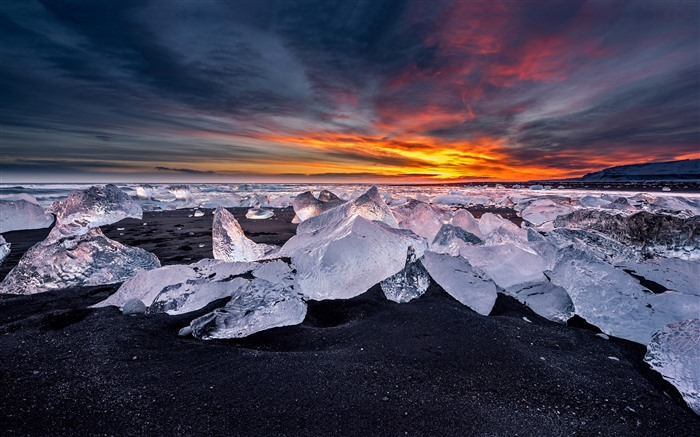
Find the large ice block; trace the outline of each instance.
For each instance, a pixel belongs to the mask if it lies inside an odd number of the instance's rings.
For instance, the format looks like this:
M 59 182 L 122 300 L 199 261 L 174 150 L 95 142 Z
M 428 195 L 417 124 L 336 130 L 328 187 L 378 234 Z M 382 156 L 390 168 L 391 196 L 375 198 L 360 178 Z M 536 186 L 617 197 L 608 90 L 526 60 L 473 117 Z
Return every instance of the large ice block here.
M 654 334 L 647 348 L 647 352 L 644 359 L 652 368 L 657 371 L 668 381 L 676 387 L 688 405 L 696 414 L 700 415 L 700 319 L 695 318 L 667 325 Z
M 567 204 L 558 203 L 551 199 L 540 199 L 531 203 L 521 211 L 521 217 L 528 222 L 536 226 L 542 225 L 546 223 L 554 221 L 558 217 L 569 213 L 572 211 L 572 207 Z
M 304 320 L 307 310 L 306 304 L 302 298 L 294 289 L 293 285 L 285 282 L 277 283 L 257 278 L 247 284 L 238 288 L 233 292 L 231 300 L 223 307 L 193 320 L 190 325 L 193 336 L 202 339 L 238 338 L 245 337 L 257 332 L 272 328 L 299 324 Z
M 484 238 L 479 227 L 479 223 L 468 210 L 464 209 L 458 209 L 454 214 L 451 220 L 451 224 L 455 225 L 480 238 Z
M 573 302 L 564 288 L 553 284 L 547 280 L 546 281 L 536 282 L 528 284 L 518 284 L 509 288 L 504 290 L 505 294 L 515 298 L 522 303 L 532 309 L 535 313 L 552 321 L 560 323 L 564 323 L 575 314 L 575 308 Z
M 655 294 L 644 287 L 634 278 L 622 270 L 602 261 L 593 253 L 571 247 L 563 249 L 554 268 L 547 273 L 553 283 L 564 288 L 572 299 L 577 314 L 598 327 L 605 333 L 647 345 L 653 333 L 667 324 L 695 317 L 700 313 L 700 299 L 695 295 L 671 291 Z
M 319 195 L 318 200 L 309 190 L 296 196 L 292 203 L 294 211 L 300 222 L 320 214 L 345 202 L 330 191 L 324 190 Z
M 488 315 L 493 308 L 497 297 L 497 289 L 493 282 L 483 279 L 472 267 L 466 259 L 458 257 L 426 251 L 421 262 L 432 278 L 438 284 L 449 294 L 463 304 L 482 315 Z
M 623 268 L 629 270 L 647 280 L 652 281 L 666 288 L 666 289 L 700 296 L 700 263 L 693 261 L 676 258 L 661 258 L 655 259 L 645 260 L 641 262 L 629 261 L 625 261 L 619 265 Z
M 454 256 L 459 255 L 461 247 L 476 245 L 480 245 L 484 243 L 482 239 L 460 227 L 450 224 L 444 224 L 434 238 L 430 244 L 430 250 L 437 253 L 445 253 Z
M 370 221 L 378 221 L 394 228 L 398 227 L 398 223 L 391 210 L 383 200 L 377 188 L 373 186 L 365 193 L 353 200 L 342 204 L 310 218 L 300 223 L 297 229 L 297 234 L 313 233 L 327 227 L 332 229 L 340 227 L 343 222 L 350 218 L 358 216 Z
M 93 186 L 86 190 L 71 193 L 66 199 L 52 203 L 51 210 L 55 215 L 57 222 L 48 239 L 55 241 L 65 236 L 79 235 L 87 232 L 91 229 L 104 225 L 115 223 L 127 217 L 136 218 L 141 218 L 143 213 L 141 207 L 126 194 L 114 185 L 110 184 L 103 186 Z
M 188 265 L 171 265 L 140 273 L 125 281 L 115 293 L 94 307 L 102 307 L 112 305 L 121 307 L 130 300 L 137 299 L 144 303 L 152 313 L 164 312 L 170 314 L 182 314 L 200 309 L 215 300 L 230 296 L 236 290 L 248 284 L 253 277 L 275 282 L 292 284 L 293 274 L 288 264 L 281 260 L 275 260 L 260 262 L 229 262 L 207 259 Z
M 429 241 L 433 240 L 443 224 L 450 220 L 449 211 L 438 208 L 417 200 L 412 199 L 400 205 L 392 207 L 391 209 L 398 222 L 398 227 L 411 230 L 417 235 L 424 237 Z
M 415 235 L 411 231 L 391 228 L 382 223 L 370 221 L 359 215 L 351 215 L 336 226 L 323 227 L 315 233 L 301 233 L 291 238 L 280 250 L 279 255 L 290 257 L 297 272 L 299 291 L 311 299 L 346 299 L 359 295 L 381 281 L 399 272 L 405 267 L 408 248 L 412 246 L 417 257 L 421 257 L 427 245 L 424 239 Z M 303 223 L 307 223 L 321 216 L 311 218 Z M 335 209 L 344 208 L 344 204 Z
M 406 259 L 406 264 L 403 270 L 384 280 L 380 284 L 382 290 L 388 299 L 398 303 L 404 303 L 417 298 L 424 294 L 430 284 L 430 278 L 427 272 L 421 263 L 416 258 L 414 247 L 409 247 Z
M 27 251 L 14 269 L 9 273 L 0 286 L 0 293 L 21 294 L 30 294 L 53 290 L 63 289 L 75 286 L 87 286 L 117 283 L 125 280 L 139 272 L 159 267 L 160 263 L 156 256 L 142 249 L 123 245 L 105 237 L 99 228 L 93 228 L 86 233 L 62 238 L 55 241 L 47 239 L 35 245 Z
M 212 225 L 212 246 L 213 254 L 215 259 L 233 262 L 245 262 L 258 260 L 274 251 L 278 247 L 270 245 L 256 243 L 246 237 L 239 223 L 231 213 L 222 207 L 215 209 Z
M 54 220 L 53 216 L 45 211 L 41 206 L 23 199 L 16 200 L 0 200 L 0 233 L 8 232 L 18 230 L 45 228 L 51 226 Z

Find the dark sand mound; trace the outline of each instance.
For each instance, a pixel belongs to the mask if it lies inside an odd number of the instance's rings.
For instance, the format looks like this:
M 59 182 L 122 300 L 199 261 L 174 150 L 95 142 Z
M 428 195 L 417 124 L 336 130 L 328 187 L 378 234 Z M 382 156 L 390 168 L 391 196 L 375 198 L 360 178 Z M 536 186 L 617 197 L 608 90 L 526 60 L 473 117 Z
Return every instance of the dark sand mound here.
M 306 320 L 301 325 L 269 330 L 244 339 L 208 342 L 176 336 L 180 327 L 224 302 L 214 303 L 204 310 L 181 316 L 154 315 L 122 316 L 117 308 L 87 309 L 116 290 L 117 286 L 86 288 L 28 296 L 0 296 L 0 420 L 5 435 L 145 435 L 588 435 L 700 435 L 700 418 L 687 408 L 675 390 L 642 362 L 645 347 L 621 340 L 596 338 L 592 331 L 564 326 L 542 319 L 512 299 L 501 296 L 490 317 L 479 316 L 433 285 L 422 298 L 404 305 L 385 300 L 378 286 L 352 300 L 311 302 Z M 129 226 L 125 220 L 108 232 L 125 233 L 119 241 L 143 247 L 149 243 L 162 260 L 188 255 L 195 260 L 211 247 L 199 248 L 196 241 L 211 223 L 211 215 L 188 219 L 186 210 L 147 217 Z M 247 224 L 241 219 L 242 228 L 258 242 L 279 242 L 266 232 L 281 224 L 263 220 Z M 184 226 L 173 234 L 173 220 Z M 151 237 L 168 239 L 155 243 L 144 237 Z M 185 243 L 194 249 L 180 249 Z

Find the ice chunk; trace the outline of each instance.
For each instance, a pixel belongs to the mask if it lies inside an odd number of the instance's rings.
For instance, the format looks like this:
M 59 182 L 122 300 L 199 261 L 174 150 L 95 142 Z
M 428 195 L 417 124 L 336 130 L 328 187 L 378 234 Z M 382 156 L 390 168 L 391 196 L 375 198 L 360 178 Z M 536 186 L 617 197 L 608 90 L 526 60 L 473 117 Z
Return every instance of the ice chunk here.
M 0 236 L 0 264 L 1 264 L 10 252 L 10 243 L 7 243 L 3 236 L 1 234 Z
M 700 300 L 694 295 L 669 291 L 659 294 L 652 293 L 642 286 L 629 274 L 602 261 L 590 252 L 572 248 L 566 248 L 561 251 L 560 258 L 552 271 L 548 272 L 551 282 L 564 288 L 572 299 L 577 314 L 598 327 L 605 333 L 647 345 L 653 333 L 667 324 L 695 317 L 700 313 Z
M 495 285 L 490 281 L 484 279 L 475 272 L 469 262 L 463 258 L 427 251 L 421 261 L 431 277 L 438 284 L 449 294 L 463 304 L 480 314 L 487 315 L 491 312 L 497 297 L 497 290 Z
M 521 213 L 521 217 L 528 222 L 536 226 L 542 225 L 546 223 L 554 221 L 559 216 L 570 213 L 572 210 L 571 206 L 558 203 L 556 203 L 551 199 L 539 199 L 529 204 Z
M 700 415 L 700 319 L 695 318 L 667 325 L 653 335 L 652 339 L 648 346 L 644 360 L 665 379 L 676 387 L 688 405 L 696 414 Z
M 93 228 L 84 234 L 71 236 L 54 241 L 47 239 L 37 244 L 28 250 L 17 265 L 7 276 L 0 286 L 0 292 L 14 294 L 30 294 L 53 290 L 63 289 L 75 286 L 87 286 L 116 283 L 121 282 L 139 272 L 159 267 L 160 263 L 155 255 L 139 248 L 125 246 L 104 236 L 99 228 Z
M 459 227 L 476 236 L 482 238 L 483 236 L 479 227 L 479 223 L 468 210 L 462 209 L 458 209 L 454 214 L 451 220 L 452 224 Z
M 324 189 L 319 195 L 317 200 L 310 191 L 304 192 L 296 196 L 292 204 L 296 215 L 301 222 L 322 213 L 343 203 L 344 201 L 331 192 Z
M 256 204 L 256 206 L 248 210 L 246 214 L 246 218 L 251 219 L 266 219 L 270 218 L 274 216 L 274 211 L 267 209 L 260 208 L 260 204 Z
M 292 285 L 287 283 L 273 283 L 263 279 L 256 279 L 235 291 L 230 301 L 224 307 L 191 321 L 192 335 L 201 339 L 236 338 L 245 337 L 257 332 L 272 328 L 299 324 L 304 320 L 307 310 L 306 304 L 303 300 L 295 291 Z
M 205 215 L 204 212 L 204 211 L 198 209 L 194 211 L 193 216 L 196 217 L 203 217 Z
M 8 232 L 18 230 L 45 228 L 51 226 L 54 220 L 52 215 L 48 213 L 40 206 L 23 199 L 18 200 L 0 200 L 0 233 Z
M 115 294 L 94 306 L 99 307 L 112 305 L 122 307 L 128 300 L 139 299 L 148 307 L 151 313 L 164 312 L 170 314 L 181 314 L 201 309 L 212 301 L 230 296 L 237 289 L 249 283 L 251 278 L 258 278 L 291 284 L 293 280 L 291 269 L 285 262 L 278 260 L 257 263 L 249 262 L 228 262 L 205 259 L 191 265 L 172 265 L 140 273 L 125 281 Z
M 297 271 L 297 278 L 300 292 L 312 299 L 348 299 L 363 293 L 377 283 L 399 272 L 405 267 L 408 248 L 412 247 L 419 258 L 427 247 L 425 240 L 415 235 L 411 231 L 391 228 L 380 222 L 371 222 L 358 214 L 347 218 L 336 227 L 325 227 L 314 234 L 302 233 L 291 238 L 280 250 L 280 256 L 290 256 Z M 320 215 L 303 222 L 300 226 L 322 216 Z
M 661 214 L 655 214 L 643 211 L 631 215 L 617 214 L 599 210 L 588 209 L 576 211 L 570 214 L 558 217 L 554 222 L 555 226 L 596 231 L 626 245 L 636 247 L 646 258 L 663 257 L 677 257 L 690 260 L 700 260 L 700 216 L 696 216 L 685 218 Z
M 642 262 L 627 261 L 621 264 L 623 268 L 631 270 L 634 274 L 639 275 L 648 280 L 658 283 L 667 289 L 700 296 L 700 263 L 676 258 L 662 258 L 658 259 L 646 260 Z
M 91 229 L 104 225 L 115 223 L 127 217 L 141 219 L 143 213 L 141 207 L 126 194 L 114 185 L 110 184 L 102 187 L 94 186 L 86 190 L 71 193 L 65 200 L 54 202 L 50 209 L 56 216 L 57 223 L 48 238 L 54 242 L 64 236 L 80 235 L 87 232 Z
M 408 229 L 412 231 L 417 235 L 421 236 L 431 241 L 433 240 L 443 224 L 449 220 L 449 211 L 436 208 L 426 203 L 411 199 L 407 203 L 391 208 L 394 215 L 398 222 L 398 226 L 403 229 Z
M 230 212 L 220 207 L 215 210 L 212 226 L 212 246 L 213 254 L 215 259 L 233 262 L 254 261 L 262 258 L 276 249 L 278 247 L 265 244 L 258 244 L 254 242 L 246 237 L 238 222 Z
M 483 241 L 475 235 L 459 227 L 449 224 L 444 224 L 430 244 L 430 250 L 437 253 L 446 253 L 454 256 L 459 255 L 460 249 L 465 246 L 483 244 Z
M 428 288 L 430 284 L 430 278 L 427 272 L 421 263 L 416 258 L 414 247 L 409 247 L 406 259 L 406 264 L 403 270 L 381 282 L 380 285 L 387 299 L 391 300 L 398 303 L 404 303 L 421 296 Z
M 489 246 L 470 246 L 464 245 L 458 253 L 467 260 L 473 267 L 477 268 L 501 288 L 506 289 L 521 284 L 542 282 L 547 280 L 543 272 L 552 266 L 532 248 L 522 244 L 509 243 Z
M 391 210 L 382 199 L 377 188 L 373 186 L 365 193 L 353 200 L 342 204 L 310 218 L 300 223 L 297 229 L 297 234 L 312 233 L 326 227 L 333 229 L 338 227 L 349 218 L 359 216 L 371 221 L 378 221 L 394 228 L 398 227 L 398 223 Z
M 643 256 L 640 250 L 621 243 L 598 233 L 575 229 L 558 228 L 547 233 L 547 240 L 557 247 L 562 248 L 571 247 L 575 247 L 579 249 L 593 252 L 600 259 L 610 263 L 625 262 L 631 260 L 641 260 Z
M 575 310 L 573 302 L 564 288 L 557 286 L 548 281 L 544 281 L 528 284 L 519 284 L 511 287 L 505 290 L 505 294 L 515 298 L 522 303 L 526 305 L 539 315 L 553 321 L 560 323 L 564 323 L 575 314 Z

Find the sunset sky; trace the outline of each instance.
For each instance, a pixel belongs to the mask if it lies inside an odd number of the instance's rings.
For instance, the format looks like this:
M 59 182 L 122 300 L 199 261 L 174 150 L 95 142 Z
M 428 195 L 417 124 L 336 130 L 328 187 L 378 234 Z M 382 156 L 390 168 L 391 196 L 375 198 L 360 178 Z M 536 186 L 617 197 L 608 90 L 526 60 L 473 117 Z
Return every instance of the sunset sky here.
M 520 180 L 575 177 L 613 165 L 700 157 L 700 3 L 696 1 L 347 1 L 156 1 L 2 0 L 0 7 L 0 124 L 1 182 L 157 181 L 440 182 L 463 180 Z

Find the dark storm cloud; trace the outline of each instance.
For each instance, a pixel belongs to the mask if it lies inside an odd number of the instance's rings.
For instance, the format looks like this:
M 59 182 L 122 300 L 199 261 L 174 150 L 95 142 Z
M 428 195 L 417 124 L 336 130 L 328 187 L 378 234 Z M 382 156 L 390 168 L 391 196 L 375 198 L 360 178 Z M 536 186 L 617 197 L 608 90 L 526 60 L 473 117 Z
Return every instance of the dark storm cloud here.
M 329 0 L 305 1 L 33 1 L 5 0 L 0 7 L 0 107 L 3 165 L 31 166 L 26 156 L 38 156 L 66 169 L 105 165 L 161 168 L 186 173 L 188 161 L 204 164 L 224 159 L 240 166 L 266 161 L 277 162 L 382 165 L 404 170 L 431 168 L 424 154 L 438 146 L 462 150 L 471 141 L 487 139 L 500 147 L 499 166 L 479 168 L 484 175 L 524 165 L 584 171 L 601 163 L 642 159 L 661 160 L 698 152 L 700 108 L 699 4 L 692 2 L 508 2 Z M 371 152 L 358 140 L 356 150 L 306 147 L 302 137 L 326 134 L 382 138 Z M 292 145 L 266 140 L 273 132 L 278 137 L 299 137 Z M 461 163 L 455 161 L 450 167 L 455 175 Z
M 203 171 L 191 169 L 183 168 L 172 168 L 166 167 L 158 166 L 154 169 L 160 171 L 176 172 L 190 174 L 213 174 L 216 172 L 210 171 Z

